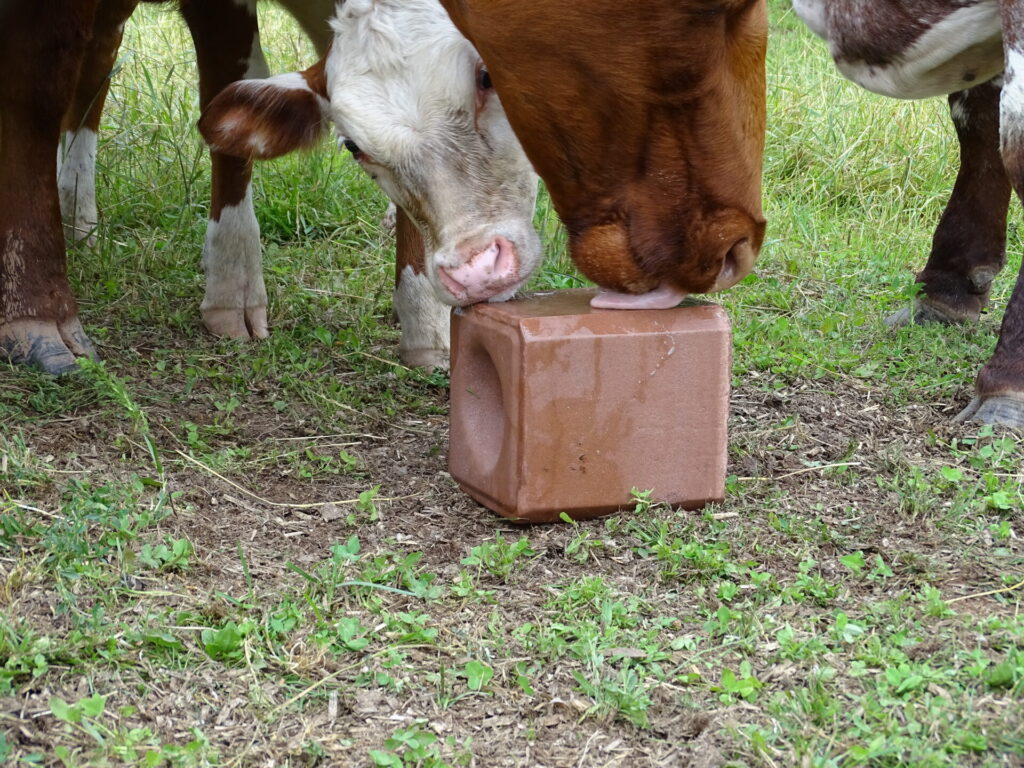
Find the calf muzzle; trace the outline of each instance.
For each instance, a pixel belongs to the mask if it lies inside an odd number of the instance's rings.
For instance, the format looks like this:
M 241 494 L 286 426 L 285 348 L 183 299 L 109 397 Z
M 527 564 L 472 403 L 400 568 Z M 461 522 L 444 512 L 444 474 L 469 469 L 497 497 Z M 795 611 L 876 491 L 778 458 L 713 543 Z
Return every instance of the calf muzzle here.
M 438 274 L 442 284 L 457 305 L 463 306 L 493 298 L 516 288 L 521 281 L 520 260 L 515 246 L 504 237 L 496 236 L 482 248 L 477 245 L 462 246 L 458 249 L 459 265 L 452 267 L 438 267 Z

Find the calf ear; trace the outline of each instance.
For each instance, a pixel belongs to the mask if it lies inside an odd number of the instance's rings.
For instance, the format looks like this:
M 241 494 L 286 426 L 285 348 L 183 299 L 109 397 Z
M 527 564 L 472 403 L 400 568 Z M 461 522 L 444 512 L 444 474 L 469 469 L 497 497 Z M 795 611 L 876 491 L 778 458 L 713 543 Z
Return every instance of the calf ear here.
M 299 149 L 308 149 L 317 143 L 323 131 L 328 104 L 323 60 L 303 72 L 295 72 L 264 79 L 241 80 L 230 84 L 206 106 L 198 123 L 199 130 L 212 150 L 240 158 L 271 159 Z

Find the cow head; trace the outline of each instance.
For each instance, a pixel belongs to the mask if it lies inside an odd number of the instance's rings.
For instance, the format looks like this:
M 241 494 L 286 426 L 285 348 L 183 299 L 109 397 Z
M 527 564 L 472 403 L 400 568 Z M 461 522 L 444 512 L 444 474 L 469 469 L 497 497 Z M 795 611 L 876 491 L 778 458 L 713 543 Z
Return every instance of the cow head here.
M 765 126 L 765 56 L 767 23 L 763 0 L 658 0 L 630 3 L 619 0 L 441 0 L 456 24 L 482 55 L 514 128 L 569 231 L 571 253 L 579 269 L 609 292 L 594 301 L 596 306 L 669 306 L 687 293 L 715 291 L 735 284 L 751 270 L 763 240 L 764 220 L 760 203 L 760 178 Z
M 378 185 L 416 222 L 426 244 L 426 274 L 441 301 L 454 305 L 508 298 L 527 280 L 541 258 L 540 241 L 531 224 L 538 181 L 509 124 L 480 57 L 434 0 L 345 0 L 330 23 L 335 35 L 328 56 L 304 72 L 233 83 L 210 102 L 200 121 L 200 130 L 214 150 L 241 157 L 270 158 L 316 143 L 324 123 L 333 122 L 341 142 Z

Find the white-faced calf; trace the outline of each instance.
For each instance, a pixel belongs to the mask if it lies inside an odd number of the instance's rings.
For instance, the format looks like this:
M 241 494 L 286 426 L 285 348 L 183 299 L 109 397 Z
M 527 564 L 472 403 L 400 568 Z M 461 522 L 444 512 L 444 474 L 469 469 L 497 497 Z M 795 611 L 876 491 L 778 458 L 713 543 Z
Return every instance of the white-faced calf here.
M 341 143 L 399 207 L 411 218 L 425 242 L 424 259 L 400 266 L 394 300 L 402 327 L 418 329 L 415 334 L 404 333 L 399 351 L 404 363 L 431 367 L 447 365 L 449 307 L 508 298 L 525 282 L 541 259 L 540 243 L 532 224 L 537 179 L 509 125 L 480 57 L 433 0 L 346 0 L 331 23 L 335 35 L 328 55 L 307 71 L 237 82 L 225 89 L 205 108 L 199 129 L 216 152 L 243 158 L 268 159 L 316 143 L 325 125 L 333 123 Z

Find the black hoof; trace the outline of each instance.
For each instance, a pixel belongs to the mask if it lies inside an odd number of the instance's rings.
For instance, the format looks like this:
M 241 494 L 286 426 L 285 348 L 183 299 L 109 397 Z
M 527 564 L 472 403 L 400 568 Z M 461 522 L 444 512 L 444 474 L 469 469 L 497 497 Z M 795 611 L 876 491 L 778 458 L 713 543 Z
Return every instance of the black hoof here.
M 885 323 L 891 328 L 901 328 L 909 325 L 944 324 L 962 324 L 978 320 L 975 316 L 959 315 L 943 306 L 919 300 L 915 300 L 912 307 L 905 307 L 889 316 L 885 319 Z
M 1024 429 L 1024 397 L 1018 396 L 1002 395 L 983 398 L 975 397 L 965 409 L 955 417 L 954 422 L 961 423 L 971 421 L 1020 429 Z
M 27 345 L 20 343 L 5 343 L 0 349 L 4 358 L 16 365 L 22 365 L 37 368 L 50 375 L 57 376 L 65 375 L 77 369 L 76 358 L 63 343 L 53 341 L 49 339 L 35 339 Z
M 78 370 L 77 357 L 97 358 L 96 350 L 76 319 L 65 324 L 63 335 L 57 326 L 40 321 L 31 321 L 8 324 L 4 327 L 5 333 L 0 339 L 0 359 L 4 359 L 13 364 L 37 368 L 47 374 L 55 376 L 63 376 Z

